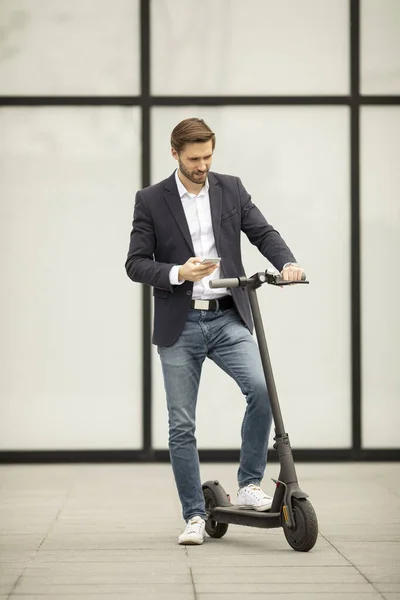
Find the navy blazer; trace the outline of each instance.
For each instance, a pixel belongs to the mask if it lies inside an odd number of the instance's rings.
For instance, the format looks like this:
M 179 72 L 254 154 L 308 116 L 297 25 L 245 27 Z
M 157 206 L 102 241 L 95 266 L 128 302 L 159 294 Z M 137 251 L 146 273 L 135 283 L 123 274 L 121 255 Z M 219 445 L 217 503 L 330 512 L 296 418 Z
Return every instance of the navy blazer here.
M 182 265 L 195 254 L 181 199 L 178 192 L 174 173 L 168 179 L 137 192 L 135 203 L 129 250 L 125 266 L 128 276 L 134 281 L 152 286 L 155 299 L 153 343 L 160 346 L 169 346 L 175 343 L 184 328 L 190 307 L 193 283 L 187 280 L 181 285 L 170 285 L 169 272 L 174 265 Z M 281 236 L 266 220 L 261 212 L 252 202 L 240 179 L 236 177 L 209 172 L 208 177 L 211 214 L 216 247 L 221 260 L 221 270 L 224 277 L 236 277 L 245 275 L 241 254 L 241 230 L 245 233 L 252 244 L 280 271 L 286 262 L 296 262 L 295 258 Z M 252 333 L 253 327 L 247 291 L 243 288 L 232 288 L 231 292 L 238 312 L 246 326 Z

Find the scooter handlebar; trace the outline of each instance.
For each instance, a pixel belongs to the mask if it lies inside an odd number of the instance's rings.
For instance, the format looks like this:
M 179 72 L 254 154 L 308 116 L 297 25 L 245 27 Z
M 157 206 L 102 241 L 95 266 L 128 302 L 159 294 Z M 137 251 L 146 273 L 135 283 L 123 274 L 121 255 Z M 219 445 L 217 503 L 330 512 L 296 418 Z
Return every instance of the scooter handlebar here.
M 272 273 L 267 270 L 265 274 L 261 273 L 259 275 L 259 279 L 261 283 L 267 283 L 273 285 L 282 286 L 298 284 L 306 284 L 310 283 L 306 279 L 306 274 L 303 272 L 301 281 L 284 281 L 280 273 Z M 253 278 L 239 277 L 233 278 L 217 279 L 209 281 L 209 287 L 213 289 L 218 288 L 232 288 L 241 286 L 244 287 L 251 283 Z M 261 279 L 263 276 L 264 280 Z

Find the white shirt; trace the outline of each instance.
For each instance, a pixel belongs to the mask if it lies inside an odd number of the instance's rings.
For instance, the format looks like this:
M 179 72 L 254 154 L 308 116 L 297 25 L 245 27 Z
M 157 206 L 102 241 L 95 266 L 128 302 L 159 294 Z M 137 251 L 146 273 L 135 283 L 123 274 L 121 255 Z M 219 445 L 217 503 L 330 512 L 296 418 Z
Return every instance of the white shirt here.
M 188 192 L 180 180 L 178 174 L 178 170 L 175 170 L 175 177 L 179 193 L 192 240 L 195 255 L 202 258 L 209 257 L 218 257 L 213 230 L 210 206 L 209 189 L 208 177 L 205 184 L 201 190 L 197 195 Z M 213 289 L 209 288 L 209 281 L 213 279 L 219 279 L 223 277 L 220 266 L 211 275 L 193 284 L 192 299 L 208 299 L 217 298 L 231 293 L 227 288 L 223 288 Z M 178 274 L 180 265 L 175 265 L 171 270 L 169 274 L 170 283 L 173 285 L 180 285 L 184 282 L 178 280 Z

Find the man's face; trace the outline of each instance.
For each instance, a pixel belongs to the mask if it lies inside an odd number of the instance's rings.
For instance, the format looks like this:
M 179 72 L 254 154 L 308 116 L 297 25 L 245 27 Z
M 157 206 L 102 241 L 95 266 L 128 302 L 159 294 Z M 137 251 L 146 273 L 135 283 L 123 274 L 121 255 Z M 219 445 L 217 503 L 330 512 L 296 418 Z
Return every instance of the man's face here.
M 207 141 L 209 142 L 187 144 L 179 154 L 172 148 L 172 154 L 179 164 L 179 170 L 188 180 L 195 184 L 204 184 L 208 173 L 210 169 L 212 160 L 212 141 Z

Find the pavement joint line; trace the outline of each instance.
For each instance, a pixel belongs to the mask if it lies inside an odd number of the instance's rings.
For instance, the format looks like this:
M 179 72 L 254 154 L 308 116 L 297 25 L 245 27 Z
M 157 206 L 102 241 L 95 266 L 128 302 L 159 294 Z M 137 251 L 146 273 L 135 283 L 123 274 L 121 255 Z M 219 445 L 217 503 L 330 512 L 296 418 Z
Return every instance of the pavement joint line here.
M 360 570 L 352 561 L 345 556 L 344 555 L 329 539 L 322 534 L 319 534 L 342 556 L 342 557 L 350 563 L 366 581 L 369 585 L 370 584 L 383 600 L 385 600 L 385 595 L 384 597 L 383 593 L 378 590 L 373 582 L 369 580 L 367 576 L 363 573 Z
M 52 587 L 68 587 L 78 585 L 83 587 L 97 585 L 106 586 L 123 587 L 128 585 L 131 586 L 141 586 L 145 583 L 137 582 L 126 583 L 122 582 L 102 582 L 98 583 L 88 582 L 80 582 L 76 584 L 72 583 L 57 583 L 51 582 Z M 312 581 L 288 582 L 295 585 L 303 584 L 310 585 L 314 585 L 315 583 L 323 585 L 338 584 L 337 580 L 331 581 L 316 582 Z M 180 585 L 167 581 L 161 581 L 153 582 L 153 581 L 145 584 L 154 587 L 169 585 Z M 361 582 L 350 582 L 353 586 L 357 585 L 360 586 L 365 584 Z M 30 593 L 25 592 L 20 594 L 18 593 L 15 595 L 30 595 L 35 594 L 34 592 Z M 268 585 L 268 582 L 261 581 L 256 584 L 263 585 Z M 280 581 L 272 582 L 277 585 L 281 584 L 285 584 L 285 582 Z M 210 582 L 199 582 L 200 585 L 208 585 Z M 228 581 L 220 584 L 223 585 L 229 585 Z M 245 582 L 235 582 L 238 584 L 248 584 Z M 340 582 L 342 586 L 349 582 Z M 329 592 L 332 593 L 343 594 L 343 592 Z M 287 593 L 298 593 L 297 591 L 295 592 L 284 592 Z M 390 592 L 377 592 L 381 594 Z M 221 593 L 232 593 L 230 592 L 218 592 Z M 41 576 L 31 576 L 36 578 Z M 200 592 L 200 594 L 204 593 L 206 592 Z M 306 592 L 309 593 L 315 593 L 313 592 Z M 322 593 L 320 592 L 314 592 L 317 593 Z
M 190 557 L 187 546 L 185 546 L 185 554 L 186 554 L 189 566 L 190 577 L 193 589 L 194 599 L 194 600 L 198 600 L 197 592 L 196 587 L 194 580 L 191 562 L 190 559 Z
M 8 596 L 7 600 L 12 598 L 13 594 L 24 575 L 28 565 L 34 562 L 36 557 L 42 546 L 48 537 L 55 525 L 57 521 L 74 486 L 73 483 L 65 495 L 61 506 L 58 511 L 56 516 L 51 522 L 49 528 L 47 532 L 44 536 L 38 547 L 35 551 L 32 557 L 28 560 L 21 573 L 15 582 Z
M 397 491 L 390 487 L 387 488 L 389 492 L 390 492 L 398 498 L 400 498 L 400 494 Z
M 262 592 L 250 592 L 252 596 L 260 596 L 264 600 L 269 596 L 279 598 L 280 595 L 291 595 L 295 598 L 297 597 L 299 592 L 292 591 L 288 592 L 286 591 L 269 593 L 264 591 Z M 17 596 L 21 596 L 29 598 L 31 596 L 35 596 L 35 593 L 28 593 L 18 594 L 14 595 L 9 595 L 6 600 L 11 600 Z M 346 593 L 345 598 L 349 597 L 349 600 L 355 600 L 358 596 L 354 596 L 357 592 Z M 322 592 L 315 592 L 307 591 L 307 595 L 318 598 Z M 112 591 L 113 596 L 126 596 L 126 592 Z M 71 592 L 63 592 L 61 593 L 57 592 L 57 597 L 70 596 Z M 227 598 L 232 598 L 232 592 L 217 592 L 221 595 L 226 595 Z M 96 596 L 109 595 L 109 592 L 102 592 L 96 591 Z M 343 592 L 331 592 L 339 597 L 343 597 Z M 363 592 L 375 599 L 375 594 L 368 592 Z M 209 593 L 200 592 L 200 597 L 206 597 Z M 51 598 L 55 597 L 51 594 L 44 594 Z M 88 594 L 84 593 L 80 595 L 93 595 L 89 591 Z M 385 600 L 387 596 L 383 596 L 383 600 Z M 386 594 L 390 594 L 392 592 L 385 592 Z M 198 600 L 199 596 L 195 598 Z

